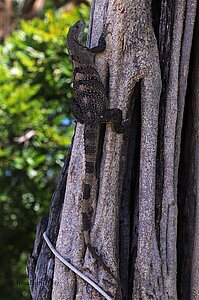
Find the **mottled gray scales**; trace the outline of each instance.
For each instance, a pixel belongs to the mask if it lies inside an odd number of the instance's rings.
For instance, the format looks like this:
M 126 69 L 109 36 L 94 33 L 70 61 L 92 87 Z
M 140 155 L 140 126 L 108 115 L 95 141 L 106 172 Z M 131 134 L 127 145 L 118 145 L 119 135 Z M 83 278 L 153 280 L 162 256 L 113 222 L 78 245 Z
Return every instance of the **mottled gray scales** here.
M 75 76 L 77 72 L 78 73 L 87 75 L 90 74 L 94 74 L 98 75 L 98 74 L 97 70 L 93 67 L 85 66 L 81 67 L 77 67 L 74 69 L 73 76 Z
M 88 214 L 87 213 L 83 213 L 82 215 L 83 221 L 83 228 L 84 226 L 85 230 L 89 230 L 90 226 L 90 221 L 88 217 Z
M 86 161 L 86 173 L 92 174 L 93 172 L 94 174 L 95 168 L 95 164 L 92 162 Z
M 85 124 L 84 129 L 85 168 L 85 176 L 83 186 L 82 218 L 83 226 L 83 233 L 85 244 L 92 255 L 104 268 L 110 274 L 114 277 L 111 271 L 104 262 L 103 260 L 96 252 L 90 241 L 90 223 L 91 217 L 90 215 L 91 207 L 89 207 L 92 187 L 93 188 L 96 177 L 96 164 L 99 147 L 99 140 L 101 123 L 105 121 L 111 121 L 116 132 L 122 132 L 125 126 L 122 120 L 122 112 L 118 109 L 107 109 L 108 100 L 104 86 L 96 69 L 94 61 L 95 53 L 105 51 L 105 40 L 102 35 L 99 40 L 98 46 L 91 49 L 86 48 L 82 43 L 83 32 L 85 26 L 85 22 L 80 20 L 71 27 L 68 34 L 67 39 L 69 54 L 71 56 L 73 65 L 73 88 L 76 99 L 72 107 L 73 109 L 73 113 L 77 121 Z
M 90 196 L 91 188 L 92 187 L 88 184 L 85 184 L 84 187 L 83 195 L 83 199 L 88 200 Z
M 96 107 L 97 106 L 97 102 L 91 102 L 91 99 L 93 99 L 93 90 L 92 92 L 87 89 L 85 90 L 87 91 L 80 91 L 78 88 L 78 91 L 76 95 L 77 99 L 76 97 L 77 103 L 79 98 L 80 99 L 81 96 L 81 99 L 85 97 L 90 99 L 90 104 Z M 95 98 L 98 99 L 100 98 L 98 97 L 103 98 L 104 96 L 105 95 L 101 92 L 96 90 L 94 94 L 95 95 L 94 100 Z M 102 104 L 102 107 L 100 104 L 100 107 L 104 108 Z M 85 103 L 84 104 L 85 106 Z
M 85 154 L 87 155 L 88 154 L 89 155 L 95 153 L 96 153 L 97 149 L 96 146 L 91 145 L 87 144 L 85 147 Z
M 77 89 L 78 92 L 79 86 L 83 86 L 87 87 L 90 93 L 94 94 L 95 90 L 97 91 L 100 90 L 104 93 L 104 87 L 101 81 L 99 81 L 99 78 L 91 77 L 90 78 L 86 78 L 83 80 L 78 80 L 78 81 L 74 83 L 74 89 Z M 92 87 L 93 89 L 90 88 Z
M 85 139 L 90 140 L 91 140 L 91 141 L 96 139 L 97 138 L 97 134 L 95 130 L 94 130 L 89 126 L 87 127 L 86 127 L 84 131 L 84 135 Z

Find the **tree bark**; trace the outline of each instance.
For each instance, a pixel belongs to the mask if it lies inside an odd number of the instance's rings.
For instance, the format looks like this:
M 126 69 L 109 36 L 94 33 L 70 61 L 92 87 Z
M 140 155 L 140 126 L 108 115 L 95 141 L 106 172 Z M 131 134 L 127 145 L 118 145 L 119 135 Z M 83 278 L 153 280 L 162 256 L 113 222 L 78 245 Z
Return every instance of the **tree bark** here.
M 51 299 L 54 267 L 54 257 L 51 252 L 47 245 L 43 240 L 43 234 L 45 231 L 55 247 L 56 243 L 57 237 L 60 224 L 60 217 L 64 199 L 66 185 L 66 181 L 68 173 L 68 166 L 70 159 L 71 152 L 70 150 L 61 173 L 58 178 L 57 185 L 56 189 L 52 198 L 51 209 L 50 208 L 49 218 L 45 218 L 41 220 L 38 226 L 32 255 L 29 257 L 28 262 L 27 270 L 29 279 L 30 290 L 32 299 L 43 299 L 47 300 Z
M 45 0 L 36 0 L 32 1 L 24 2 L 24 5 L 20 13 L 22 18 L 27 19 L 31 19 L 38 15 L 40 13 L 44 6 L 45 2 Z
M 13 13 L 12 0 L 3 0 L 1 1 L 0 2 L 0 43 L 4 38 L 4 37 L 10 34 L 12 28 L 11 23 L 12 25 Z
M 15 8 L 14 1 L 12 0 L 0 0 L 0 43 L 3 42 L 3 41 L 5 37 L 10 35 L 13 30 L 14 30 L 18 20 L 22 18 L 25 19 L 31 19 L 39 15 L 43 8 L 45 3 L 45 0 L 32 0 L 20 1 L 18 2 Z M 63 10 L 71 10 L 75 6 L 79 5 L 83 3 L 89 6 L 90 5 L 88 1 L 86 0 L 64 0 L 62 1 L 56 0 L 53 1 L 56 9 L 57 8 L 63 7 Z M 14 7 L 15 9 L 12 8 Z
M 96 65 L 102 80 L 108 92 L 111 108 L 116 107 L 120 108 L 131 123 L 130 129 L 123 136 L 113 132 L 109 123 L 104 127 L 99 148 L 99 172 L 95 190 L 90 203 L 93 211 L 92 216 L 91 242 L 103 260 L 113 272 L 117 280 L 115 280 L 100 266 L 96 262 L 85 248 L 82 232 L 81 205 L 85 163 L 83 134 L 85 125 L 77 124 L 68 171 L 67 182 L 63 181 L 62 189 L 65 193 L 62 211 L 57 212 L 60 217 L 60 228 L 57 221 L 56 234 L 50 236 L 59 253 L 85 274 L 95 281 L 114 299 L 198 299 L 199 295 L 198 249 L 199 243 L 199 215 L 198 211 L 199 165 L 198 121 L 199 117 L 199 51 L 198 40 L 199 28 L 197 0 L 127 0 L 96 0 L 92 2 L 90 27 L 88 37 L 88 46 L 95 46 L 103 29 L 106 36 L 106 50 L 96 57 Z M 41 298 L 37 284 L 31 289 L 37 291 L 33 299 L 103 299 L 97 292 L 62 264 L 59 260 L 55 258 L 55 266 L 53 263 L 48 298 Z M 39 276 L 41 264 L 36 274 Z M 31 278 L 34 278 L 34 267 Z

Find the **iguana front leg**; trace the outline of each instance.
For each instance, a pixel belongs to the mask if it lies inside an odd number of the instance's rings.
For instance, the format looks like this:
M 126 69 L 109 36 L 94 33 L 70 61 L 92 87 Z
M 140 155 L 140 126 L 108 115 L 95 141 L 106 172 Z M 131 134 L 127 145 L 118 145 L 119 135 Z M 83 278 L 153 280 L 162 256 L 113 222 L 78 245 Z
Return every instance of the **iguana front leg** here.
M 78 123 L 79 121 L 82 125 L 85 121 L 84 118 L 80 105 L 74 100 L 71 105 L 71 108 L 73 115 L 77 121 Z
M 99 39 L 98 41 L 98 45 L 89 49 L 88 47 L 88 51 L 94 53 L 98 53 L 103 52 L 106 48 L 106 44 L 104 34 L 102 34 Z

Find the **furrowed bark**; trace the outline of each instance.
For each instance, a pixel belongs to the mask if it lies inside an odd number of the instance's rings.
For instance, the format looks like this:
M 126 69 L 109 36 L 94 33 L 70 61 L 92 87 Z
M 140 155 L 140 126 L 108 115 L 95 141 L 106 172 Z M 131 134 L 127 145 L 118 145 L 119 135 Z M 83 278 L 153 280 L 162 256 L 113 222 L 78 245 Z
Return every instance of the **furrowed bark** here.
M 164 292 L 166 299 L 177 298 L 176 283 L 176 273 L 177 269 L 176 252 L 177 226 L 177 195 L 178 173 L 179 158 L 182 129 L 182 120 L 183 116 L 190 56 L 191 44 L 193 33 L 193 27 L 196 10 L 196 1 L 176 1 L 174 7 L 168 1 L 165 6 L 168 10 L 162 9 L 160 24 L 160 45 L 162 45 L 160 54 L 161 60 L 161 66 L 163 74 L 163 90 L 161 98 L 161 102 L 159 123 L 160 129 L 162 133 L 159 138 L 159 161 L 163 161 L 157 167 L 157 172 L 163 176 L 159 179 L 163 182 L 157 188 L 157 197 L 156 201 L 161 204 L 159 230 L 160 246 L 160 255 L 162 263 L 162 272 L 164 287 Z
M 43 238 L 43 234 L 45 230 L 49 238 L 55 247 L 59 228 L 60 224 L 60 216 L 65 192 L 66 180 L 68 172 L 68 166 L 70 158 L 70 149 L 69 153 L 62 170 L 58 178 L 57 185 L 54 193 L 52 198 L 51 209 L 48 218 L 42 218 L 38 226 L 35 240 L 33 252 L 31 256 L 29 256 L 27 267 L 30 288 L 32 299 L 42 300 L 46 300 L 51 299 L 53 277 L 54 267 L 54 256 L 51 252 Z
M 103 30 L 106 37 L 106 51 L 96 56 L 96 66 L 107 90 L 111 108 L 118 107 L 130 121 L 130 128 L 123 136 L 114 133 L 109 123 L 102 131 L 99 153 L 99 172 L 90 204 L 93 210 L 92 219 L 91 242 L 103 260 L 113 272 L 117 280 L 113 279 L 92 257 L 85 247 L 82 230 L 82 197 L 85 162 L 83 133 L 85 125 L 77 124 L 68 172 L 67 182 L 64 173 L 55 203 L 63 204 L 62 212 L 57 206 L 48 223 L 47 231 L 57 250 L 76 267 L 99 284 L 114 299 L 120 300 L 139 299 L 198 299 L 199 295 L 198 263 L 199 227 L 198 193 L 199 187 L 199 145 L 198 141 L 199 99 L 199 54 L 198 39 L 199 29 L 197 0 L 125 0 L 94 0 L 92 4 L 88 43 L 90 47 L 96 46 Z M 98 293 L 56 259 L 54 269 L 54 259 L 46 244 L 40 241 L 43 225 L 38 232 L 33 257 L 37 260 L 32 260 L 30 266 L 30 277 L 33 299 L 85 299 L 103 299 Z M 37 279 L 46 280 L 46 290 L 38 287 Z
M 95 1 L 95 8 L 92 20 L 91 43 L 92 47 L 105 27 L 107 48 L 104 53 L 97 58 L 97 65 L 102 79 L 107 87 L 108 80 L 110 107 L 118 107 L 127 115 L 132 94 L 136 82 L 142 79 L 142 110 L 144 117 L 142 121 L 143 125 L 142 134 L 143 143 L 142 147 L 143 171 L 141 187 L 141 210 L 145 210 L 145 203 L 151 197 L 150 209 L 147 220 L 142 212 L 141 220 L 143 224 L 142 231 L 149 223 L 146 254 L 142 258 L 141 253 L 144 248 L 146 235 L 140 232 L 137 262 L 137 271 L 141 274 L 149 267 L 151 254 L 149 254 L 154 219 L 152 214 L 155 190 L 154 181 L 158 107 L 161 86 L 158 53 L 151 22 L 150 5 L 142 1 L 130 1 L 126 6 L 120 1 Z M 122 135 L 116 135 L 108 124 L 107 126 L 104 141 L 102 157 L 99 190 L 99 196 L 96 204 L 93 196 L 93 207 L 96 207 L 96 213 L 91 232 L 91 241 L 97 249 L 119 280 L 119 242 L 118 237 L 120 197 L 122 189 L 120 183 L 124 175 L 125 157 L 122 150 L 125 142 Z M 82 125 L 78 125 L 76 134 L 69 171 L 73 176 L 68 178 L 65 201 L 63 209 L 61 225 L 57 245 L 58 251 L 71 260 L 73 264 L 80 268 L 84 249 L 82 245 L 81 212 L 81 190 L 84 165 L 83 132 Z M 56 261 L 54 279 L 56 283 L 59 277 L 59 285 L 53 285 L 53 299 L 72 298 L 75 292 L 79 299 L 101 298 L 96 292 L 86 286 L 81 280 L 77 278 L 58 261 Z M 121 286 L 109 278 L 107 274 L 96 264 L 87 252 L 82 270 L 96 281 L 108 292 L 112 294 L 113 298 L 121 299 Z M 146 285 L 146 277 L 136 281 L 137 287 Z M 149 192 L 143 189 L 146 182 L 146 176 L 150 178 Z M 63 285 L 65 281 L 71 288 L 66 290 Z M 144 144 L 152 138 L 152 144 Z M 145 259 L 149 260 L 147 264 L 142 264 Z M 151 165 L 147 167 L 147 162 L 151 160 Z M 103 17 L 105 25 L 101 24 Z M 152 72 L 157 75 L 152 78 Z M 73 191 L 76 185 L 75 196 Z M 72 215 L 67 216 L 70 210 Z M 140 7 L 136 12 L 135 7 Z M 129 65 L 129 61 L 134 62 Z M 143 172 L 148 169 L 148 173 Z M 74 231 L 76 235 L 73 239 Z
M 179 299 L 197 299 L 199 295 L 198 272 L 198 247 L 199 243 L 198 226 L 198 206 L 199 196 L 198 191 L 199 175 L 198 171 L 199 165 L 198 155 L 199 151 L 198 132 L 199 111 L 198 106 L 199 88 L 198 83 L 199 75 L 198 71 L 199 63 L 199 58 L 198 53 L 199 49 L 198 44 L 199 24 L 197 12 L 197 19 L 194 30 L 193 46 L 192 48 L 189 75 L 186 98 L 184 117 L 182 136 L 181 152 L 179 172 L 178 195 L 179 214 L 178 219 L 178 289 Z
M 199 267 L 199 100 L 199 46 L 198 42 L 199 28 L 199 8 L 198 6 L 197 13 L 198 11 L 197 18 L 195 29 L 193 52 L 194 56 L 193 63 L 192 87 L 193 93 L 192 95 L 194 112 L 193 118 L 192 137 L 193 152 L 192 156 L 190 169 L 192 169 L 193 179 L 193 187 L 192 191 L 194 195 L 195 205 L 195 218 L 193 252 L 191 274 L 191 282 L 190 286 L 191 294 L 190 300 L 196 300 L 199 296 L 199 271 L 198 273 Z

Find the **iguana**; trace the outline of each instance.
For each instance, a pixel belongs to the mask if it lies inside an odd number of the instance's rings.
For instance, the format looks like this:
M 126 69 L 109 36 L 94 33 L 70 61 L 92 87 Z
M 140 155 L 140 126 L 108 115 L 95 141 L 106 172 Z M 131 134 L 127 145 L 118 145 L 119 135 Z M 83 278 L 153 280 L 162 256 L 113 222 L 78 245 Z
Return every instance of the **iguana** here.
M 106 46 L 104 37 L 101 35 L 98 46 L 90 49 L 85 46 L 82 42 L 85 25 L 85 21 L 79 20 L 70 28 L 67 37 L 67 41 L 69 54 L 72 60 L 73 68 L 73 89 L 76 100 L 72 103 L 72 110 L 77 122 L 84 123 L 84 136 L 85 158 L 85 173 L 83 191 L 83 206 L 82 210 L 83 228 L 83 233 L 85 244 L 92 255 L 112 276 L 112 273 L 107 266 L 97 254 L 94 248 L 91 244 L 90 237 L 90 212 L 89 201 L 91 193 L 91 190 L 96 179 L 96 164 L 101 123 L 111 121 L 113 125 L 113 129 L 118 133 L 122 133 L 128 122 L 122 120 L 122 111 L 117 108 L 107 109 L 108 100 L 106 94 L 105 88 L 100 78 L 95 66 L 95 54 L 104 51 Z

